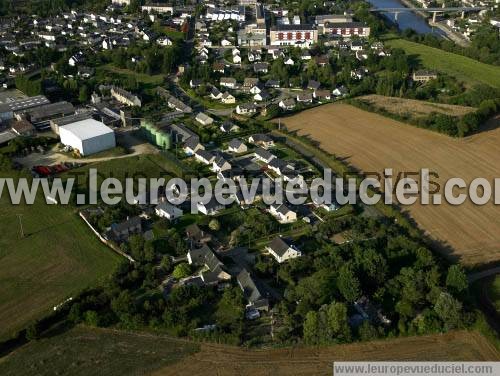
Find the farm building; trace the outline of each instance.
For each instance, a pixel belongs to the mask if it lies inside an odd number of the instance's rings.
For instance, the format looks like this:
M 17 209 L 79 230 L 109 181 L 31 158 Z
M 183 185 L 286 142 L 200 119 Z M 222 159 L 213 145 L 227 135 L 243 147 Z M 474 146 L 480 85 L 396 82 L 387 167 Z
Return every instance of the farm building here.
M 66 125 L 59 128 L 61 143 L 79 151 L 82 156 L 93 154 L 116 147 L 115 135 L 114 131 L 100 122 L 93 119 L 87 119 Z

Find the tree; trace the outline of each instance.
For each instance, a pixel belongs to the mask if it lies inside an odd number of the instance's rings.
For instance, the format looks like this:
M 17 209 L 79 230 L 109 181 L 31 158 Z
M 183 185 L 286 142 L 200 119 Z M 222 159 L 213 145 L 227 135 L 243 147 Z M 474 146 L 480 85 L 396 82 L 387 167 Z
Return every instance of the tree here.
M 452 288 L 455 292 L 459 293 L 466 289 L 468 285 L 467 277 L 463 269 L 460 265 L 453 265 L 449 267 L 446 282 L 447 287 Z
M 364 321 L 360 327 L 359 328 L 359 335 L 361 340 L 364 341 L 370 341 L 374 340 L 378 338 L 378 332 L 375 327 L 372 326 L 369 321 Z
M 225 290 L 222 297 L 217 306 L 216 316 L 218 324 L 223 328 L 227 328 L 233 330 L 241 329 L 241 325 L 244 317 L 244 304 L 243 293 L 239 287 L 233 287 Z
M 342 266 L 339 272 L 338 281 L 338 287 L 341 293 L 348 302 L 354 302 L 360 295 L 360 286 L 359 281 L 355 275 L 349 264 L 345 264 L 347 265 Z
M 26 332 L 26 339 L 30 340 L 34 340 L 40 338 L 40 325 L 38 321 L 34 323 L 27 327 Z
M 79 100 L 81 103 L 85 103 L 88 101 L 89 97 L 88 88 L 86 85 L 82 85 L 79 91 Z
M 171 256 L 167 255 L 164 255 L 162 259 L 160 265 L 161 269 L 166 273 L 172 272 L 171 271 L 173 267 L 173 262 Z
M 321 328 L 319 329 L 327 333 L 330 341 L 332 340 L 338 342 L 346 342 L 350 341 L 351 337 L 351 333 L 350 328 L 348 322 L 347 312 L 347 308 L 346 304 L 338 302 L 333 302 L 325 308 L 326 320 L 326 328 L 319 327 Z
M 191 267 L 186 263 L 179 263 L 174 269 L 173 274 L 172 272 L 173 277 L 179 280 L 180 279 L 187 277 L 191 274 Z
M 220 230 L 220 222 L 216 219 L 212 219 L 209 223 L 209 227 L 211 230 L 216 232 Z
M 438 316 L 443 322 L 445 329 L 448 330 L 460 327 L 462 320 L 462 304 L 449 294 L 444 292 L 440 294 L 434 307 L 434 310 Z
M 97 312 L 92 310 L 89 310 L 85 312 L 84 319 L 86 324 L 90 326 L 96 327 L 99 326 L 99 317 Z
M 303 332 L 304 340 L 306 344 L 314 345 L 319 344 L 319 340 L 318 331 L 319 333 L 318 324 L 318 315 L 315 311 L 311 311 L 306 314 L 306 316 L 303 327 Z

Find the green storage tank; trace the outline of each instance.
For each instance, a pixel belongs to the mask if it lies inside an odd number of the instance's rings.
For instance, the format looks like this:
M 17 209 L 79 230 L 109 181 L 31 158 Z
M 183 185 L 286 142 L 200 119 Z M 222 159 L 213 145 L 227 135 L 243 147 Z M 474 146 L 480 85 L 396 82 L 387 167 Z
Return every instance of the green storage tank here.
M 156 145 L 160 148 L 166 150 L 170 148 L 170 135 L 162 131 L 158 131 L 158 132 L 156 135 Z
M 151 128 L 150 135 L 150 142 L 156 145 L 157 139 L 158 130 L 154 128 Z

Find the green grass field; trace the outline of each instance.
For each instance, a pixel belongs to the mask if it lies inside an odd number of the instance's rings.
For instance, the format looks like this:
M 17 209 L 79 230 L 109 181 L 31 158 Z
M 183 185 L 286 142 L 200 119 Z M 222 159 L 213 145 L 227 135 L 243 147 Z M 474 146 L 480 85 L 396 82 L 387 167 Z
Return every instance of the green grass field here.
M 467 57 L 447 52 L 439 49 L 426 46 L 422 44 L 416 43 L 398 38 L 394 39 L 387 38 L 386 42 L 390 47 L 404 49 L 408 55 L 417 55 L 424 67 L 448 74 L 469 85 L 481 83 L 500 88 L 500 67 L 482 63 Z
M 73 208 L 46 204 L 42 194 L 34 205 L 12 205 L 4 192 L 0 200 L 0 264 L 0 340 L 10 337 L 14 332 L 23 328 L 32 321 L 43 316 L 64 299 L 77 293 L 84 288 L 95 285 L 112 271 L 120 258 L 101 243 L 97 239 L 78 216 Z M 17 214 L 21 214 L 25 237 L 21 238 Z
M 488 287 L 488 295 L 492 302 L 495 306 L 498 312 L 500 312 L 500 276 L 497 275 L 491 282 Z
M 111 376 L 144 375 L 171 364 L 199 351 L 199 345 L 154 335 L 133 333 L 83 327 L 76 327 L 64 334 L 31 342 L 5 358 L 0 359 L 0 374 L 5 376 L 24 375 L 70 375 L 74 376 L 91 374 Z

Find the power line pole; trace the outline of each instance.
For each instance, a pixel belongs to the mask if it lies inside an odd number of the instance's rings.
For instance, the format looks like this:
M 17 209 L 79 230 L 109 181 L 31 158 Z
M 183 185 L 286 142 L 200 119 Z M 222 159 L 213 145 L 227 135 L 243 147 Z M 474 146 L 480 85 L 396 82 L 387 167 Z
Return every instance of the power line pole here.
M 20 235 L 21 239 L 25 237 L 22 221 L 22 214 L 17 214 L 18 219 L 20 227 Z

